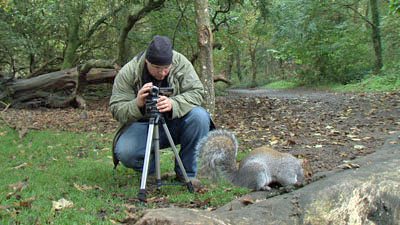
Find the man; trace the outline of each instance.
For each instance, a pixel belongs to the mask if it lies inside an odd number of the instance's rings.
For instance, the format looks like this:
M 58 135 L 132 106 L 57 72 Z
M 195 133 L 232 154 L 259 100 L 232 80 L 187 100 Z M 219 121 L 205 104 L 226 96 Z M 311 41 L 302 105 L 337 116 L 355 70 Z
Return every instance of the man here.
M 146 50 L 135 57 L 123 67 L 115 78 L 110 103 L 110 109 L 113 116 L 119 122 L 120 126 L 114 139 L 113 150 L 113 156 L 115 167 L 120 160 L 124 166 L 138 171 L 142 171 L 145 152 L 149 120 L 145 115 L 145 105 L 149 90 L 153 85 L 159 87 L 173 87 L 173 92 L 169 97 L 160 95 L 156 105 L 159 112 L 163 114 L 172 137 L 175 144 L 180 144 L 181 148 L 179 154 L 188 176 L 192 183 L 200 182 L 195 178 L 197 169 L 196 158 L 196 146 L 199 140 L 208 134 L 211 122 L 210 116 L 207 111 L 200 106 L 203 100 L 204 90 L 203 86 L 190 62 L 181 54 L 172 49 L 172 45 L 168 37 L 156 35 L 151 42 Z M 160 129 L 160 149 L 169 147 L 169 142 L 163 129 Z M 175 163 L 175 172 L 178 180 L 183 181 L 183 175 L 177 163 Z M 154 155 L 153 153 L 149 168 L 149 174 L 155 173 Z

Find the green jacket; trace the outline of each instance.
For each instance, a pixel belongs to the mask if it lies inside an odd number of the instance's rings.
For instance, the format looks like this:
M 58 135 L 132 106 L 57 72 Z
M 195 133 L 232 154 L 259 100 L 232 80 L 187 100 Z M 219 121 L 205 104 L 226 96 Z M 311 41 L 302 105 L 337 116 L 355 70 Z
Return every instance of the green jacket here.
M 118 162 L 115 156 L 114 151 L 115 144 L 122 132 L 134 122 L 138 121 L 144 117 L 139 108 L 136 101 L 137 94 L 143 85 L 142 79 L 142 75 L 145 64 L 146 53 L 133 58 L 131 61 L 124 65 L 115 78 L 112 93 L 109 104 L 113 118 L 117 120 L 120 123 L 114 138 L 112 151 L 113 155 L 114 165 L 117 166 Z M 193 108 L 202 104 L 204 96 L 204 88 L 190 61 L 180 53 L 173 51 L 173 55 L 172 68 L 167 78 L 169 85 L 173 88 L 173 92 L 170 96 L 172 103 L 172 119 L 179 118 L 185 115 Z

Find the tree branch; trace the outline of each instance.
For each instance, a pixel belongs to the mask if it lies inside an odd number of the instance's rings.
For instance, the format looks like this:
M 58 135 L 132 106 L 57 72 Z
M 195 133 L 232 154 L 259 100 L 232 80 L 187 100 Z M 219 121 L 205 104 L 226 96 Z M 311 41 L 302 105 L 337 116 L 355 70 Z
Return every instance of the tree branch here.
M 346 8 L 351 10 L 357 14 L 360 18 L 366 22 L 372 27 L 376 26 L 364 16 L 355 9 L 352 7 L 350 6 L 352 5 L 342 5 Z
M 219 26 L 224 23 L 226 23 L 228 19 L 226 18 L 225 18 L 219 23 L 216 22 L 216 19 L 219 13 L 223 13 L 224 14 L 229 12 L 231 7 L 231 0 L 229 0 L 228 3 L 228 5 L 226 9 L 224 10 L 217 10 L 214 15 L 212 19 L 212 23 L 214 26 L 213 30 L 212 30 L 213 32 L 218 31 Z
M 112 16 L 118 13 L 123 7 L 123 5 L 120 6 L 102 17 L 94 23 L 92 27 L 91 27 L 86 35 L 86 37 L 88 40 L 102 23 L 105 23 L 106 20 Z

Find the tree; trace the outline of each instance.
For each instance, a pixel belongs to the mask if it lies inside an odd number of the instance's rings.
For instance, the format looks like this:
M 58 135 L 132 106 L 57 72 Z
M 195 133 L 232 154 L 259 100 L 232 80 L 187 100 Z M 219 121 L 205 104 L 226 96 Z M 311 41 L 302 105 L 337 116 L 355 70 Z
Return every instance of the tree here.
M 208 0 L 195 0 L 196 22 L 199 53 L 198 54 L 198 67 L 197 65 L 199 75 L 202 82 L 205 87 L 206 96 L 205 97 L 206 100 L 205 107 L 211 115 L 214 115 L 215 101 L 214 79 L 213 77 L 214 73 L 213 60 L 213 35 L 210 26 L 210 22 L 208 6 Z
M 67 13 L 67 20 L 69 25 L 67 29 L 67 41 L 62 69 L 66 69 L 71 68 L 76 65 L 77 53 L 78 48 L 82 45 L 88 42 L 94 33 L 99 29 L 102 24 L 105 24 L 106 20 L 109 19 L 123 8 L 123 4 L 119 6 L 114 9 L 110 9 L 109 12 L 99 18 L 92 24 L 88 30 L 82 31 L 80 30 L 83 25 L 83 18 L 79 15 L 82 15 L 91 5 L 88 4 L 91 2 L 83 1 L 75 3 L 71 1 L 66 1 L 67 8 L 70 9 Z M 84 33 L 84 35 L 80 36 L 80 33 Z M 92 2 L 92 6 L 94 5 Z
M 134 26 L 138 21 L 142 19 L 149 13 L 162 7 L 165 1 L 166 0 L 160 0 L 156 1 L 150 0 L 150 1 L 138 11 L 136 13 L 128 15 L 126 24 L 121 31 L 119 36 L 118 43 L 118 54 L 116 62 L 119 65 L 123 65 L 127 62 L 129 57 L 128 54 L 126 45 L 126 41 L 129 33 Z
M 372 31 L 372 38 L 375 54 L 376 59 L 375 66 L 375 73 L 379 73 L 383 66 L 382 50 L 382 46 L 380 30 L 380 18 L 378 7 L 378 1 L 376 0 L 370 0 L 372 19 L 372 25 L 371 23 Z
M 373 67 L 370 59 L 374 57 L 374 53 L 370 50 L 371 42 L 369 30 L 364 26 L 366 18 L 361 16 L 364 8 L 353 9 L 354 4 L 350 4 L 346 1 L 333 1 L 329 0 L 317 1 L 295 1 L 284 0 L 279 2 L 275 2 L 271 10 L 271 17 L 268 17 L 273 26 L 275 35 L 273 44 L 277 46 L 279 57 L 298 65 L 297 75 L 304 83 L 327 82 L 332 82 L 346 84 L 355 80 L 361 80 Z M 356 12 L 362 20 L 354 20 L 354 12 Z

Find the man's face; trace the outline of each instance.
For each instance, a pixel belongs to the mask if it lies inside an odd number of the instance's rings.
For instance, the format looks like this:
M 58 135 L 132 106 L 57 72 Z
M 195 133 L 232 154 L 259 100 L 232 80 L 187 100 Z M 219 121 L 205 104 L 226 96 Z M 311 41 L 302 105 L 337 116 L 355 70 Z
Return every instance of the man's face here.
M 150 73 L 155 79 L 160 80 L 164 80 L 168 75 L 172 67 L 172 63 L 171 65 L 163 66 L 161 66 L 153 64 L 151 64 L 146 58 L 147 67 Z

